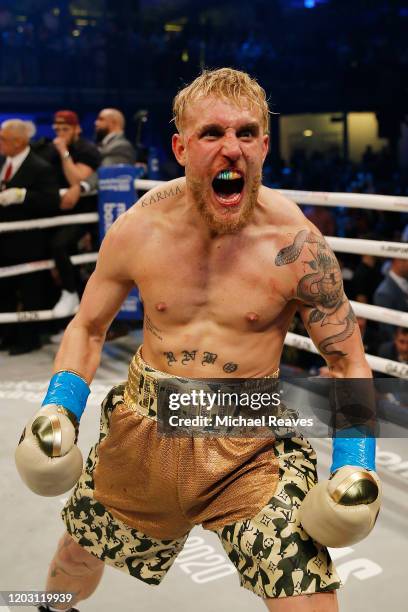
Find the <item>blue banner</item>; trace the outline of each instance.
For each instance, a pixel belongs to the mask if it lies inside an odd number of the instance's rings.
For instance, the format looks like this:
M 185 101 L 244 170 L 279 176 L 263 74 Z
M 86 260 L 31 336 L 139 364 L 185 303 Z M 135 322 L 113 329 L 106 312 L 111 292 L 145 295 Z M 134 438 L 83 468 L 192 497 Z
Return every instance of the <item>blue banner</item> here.
M 138 175 L 138 169 L 129 165 L 117 165 L 113 166 L 100 167 L 98 170 L 99 182 L 98 195 L 99 229 L 100 240 L 102 240 L 110 227 L 118 217 L 132 206 L 138 198 L 135 188 L 134 182 Z M 116 318 L 123 319 L 143 320 L 143 312 L 138 290 L 135 287 L 128 295 L 122 306 L 122 307 Z

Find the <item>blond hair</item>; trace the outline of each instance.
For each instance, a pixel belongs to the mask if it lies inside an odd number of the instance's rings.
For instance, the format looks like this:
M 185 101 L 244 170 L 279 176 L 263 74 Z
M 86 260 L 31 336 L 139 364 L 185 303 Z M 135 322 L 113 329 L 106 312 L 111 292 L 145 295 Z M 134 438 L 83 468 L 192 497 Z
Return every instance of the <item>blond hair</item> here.
M 226 99 L 241 108 L 249 102 L 250 108 L 257 107 L 261 113 L 264 133 L 269 133 L 269 109 L 265 91 L 256 80 L 244 72 L 229 68 L 222 68 L 215 70 L 205 70 L 190 84 L 178 92 L 173 101 L 173 119 L 179 132 L 183 129 L 186 113 L 190 104 L 198 99 L 210 96 Z

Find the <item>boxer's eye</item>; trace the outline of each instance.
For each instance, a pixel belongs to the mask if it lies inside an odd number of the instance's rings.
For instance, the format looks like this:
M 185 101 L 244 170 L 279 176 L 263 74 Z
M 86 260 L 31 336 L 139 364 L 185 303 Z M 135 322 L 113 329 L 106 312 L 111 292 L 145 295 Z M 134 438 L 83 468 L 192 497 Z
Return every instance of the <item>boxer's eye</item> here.
M 219 128 L 215 127 L 210 127 L 205 129 L 204 129 L 200 135 L 200 138 L 203 138 L 207 140 L 213 140 L 222 137 L 223 133 Z

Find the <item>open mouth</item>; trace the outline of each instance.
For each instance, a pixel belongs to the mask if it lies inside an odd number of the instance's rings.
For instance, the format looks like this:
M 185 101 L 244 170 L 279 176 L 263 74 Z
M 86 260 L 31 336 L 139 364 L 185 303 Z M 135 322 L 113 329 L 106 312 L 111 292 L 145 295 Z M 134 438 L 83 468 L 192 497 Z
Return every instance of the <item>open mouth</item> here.
M 212 186 L 217 199 L 223 206 L 235 206 L 239 204 L 244 186 L 245 182 L 242 176 L 239 172 L 232 170 L 224 170 L 219 172 L 212 182 Z

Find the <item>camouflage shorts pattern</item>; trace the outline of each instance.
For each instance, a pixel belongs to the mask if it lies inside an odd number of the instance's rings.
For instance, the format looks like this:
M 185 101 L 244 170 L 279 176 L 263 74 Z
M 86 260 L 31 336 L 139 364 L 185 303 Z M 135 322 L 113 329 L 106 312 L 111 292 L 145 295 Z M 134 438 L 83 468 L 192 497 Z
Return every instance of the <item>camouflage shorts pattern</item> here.
M 277 489 L 265 507 L 249 520 L 238 521 L 215 530 L 228 556 L 237 569 L 242 586 L 263 598 L 272 598 L 331 591 L 340 587 L 340 582 L 332 563 L 327 549 L 311 539 L 302 528 L 299 521 L 299 506 L 306 493 L 317 480 L 315 452 L 304 438 L 279 439 L 275 443 L 275 451 L 279 467 L 279 480 Z M 116 517 L 102 504 L 94 498 L 94 482 L 93 473 L 98 461 L 98 443 L 90 451 L 82 476 L 61 513 L 68 532 L 81 546 L 107 564 L 117 568 L 149 584 L 158 585 L 172 565 L 189 535 L 175 539 L 158 539 L 129 526 Z M 115 407 L 123 402 L 124 385 L 120 385 L 112 389 L 102 404 L 100 442 L 108 435 L 110 417 Z

